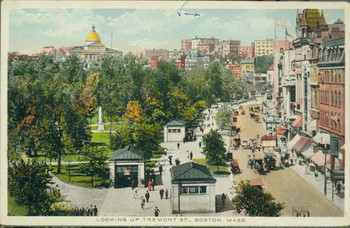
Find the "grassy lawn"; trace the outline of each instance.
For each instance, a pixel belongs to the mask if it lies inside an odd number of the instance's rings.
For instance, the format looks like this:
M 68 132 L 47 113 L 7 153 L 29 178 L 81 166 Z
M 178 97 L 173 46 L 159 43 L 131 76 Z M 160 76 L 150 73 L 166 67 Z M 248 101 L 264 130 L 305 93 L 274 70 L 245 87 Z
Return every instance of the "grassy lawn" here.
M 198 158 L 200 159 L 192 159 L 192 161 L 208 166 L 209 170 L 212 172 L 216 171 L 217 170 L 217 166 L 208 165 L 206 162 L 207 161 L 203 158 Z M 228 168 L 225 166 L 219 166 L 219 170 L 223 170 L 229 172 Z M 230 175 L 228 174 L 214 174 L 217 175 Z
M 109 145 L 109 134 L 111 133 L 107 132 L 103 132 L 99 133 L 100 132 L 96 132 L 92 133 L 92 140 L 90 141 L 97 143 L 105 143 L 108 147 Z
M 28 211 L 26 207 L 22 205 L 18 205 L 15 201 L 13 197 L 12 198 L 8 192 L 8 215 L 13 216 L 26 216 L 28 215 Z
M 70 173 L 71 179 L 69 182 L 69 165 L 67 164 L 63 164 L 65 165 L 61 165 L 61 172 L 60 174 L 56 174 L 57 170 L 57 166 L 53 165 L 52 168 L 53 168 L 53 172 L 60 180 L 64 182 L 69 183 L 83 187 L 85 187 L 92 188 L 91 181 L 91 177 L 84 174 L 80 172 L 80 169 L 79 164 L 71 164 L 70 167 Z M 108 188 L 109 184 L 109 182 L 108 178 L 104 179 L 100 178 L 102 177 L 95 176 L 94 179 L 94 188 Z

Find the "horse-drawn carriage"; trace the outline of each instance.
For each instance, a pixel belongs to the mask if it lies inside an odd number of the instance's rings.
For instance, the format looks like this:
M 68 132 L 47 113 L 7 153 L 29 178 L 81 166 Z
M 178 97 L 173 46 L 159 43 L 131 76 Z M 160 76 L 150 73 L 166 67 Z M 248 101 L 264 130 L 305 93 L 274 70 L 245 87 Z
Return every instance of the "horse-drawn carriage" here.
M 260 118 L 258 115 L 256 115 L 253 117 L 257 123 L 259 122 Z
M 233 143 L 234 149 L 238 149 L 240 147 L 241 143 L 241 139 L 239 135 L 237 135 L 232 139 L 234 140 Z
M 264 152 L 265 156 L 264 160 L 265 166 L 267 170 L 274 169 L 276 168 L 276 161 L 275 156 L 277 156 L 273 153 L 265 153 Z
M 239 164 L 237 161 L 233 161 L 232 163 L 231 161 L 231 170 L 233 174 L 236 174 L 240 173 L 240 169 Z
M 234 111 L 234 116 L 239 116 L 239 111 L 235 110 L 237 111 Z
M 263 159 L 261 158 L 254 158 L 254 167 L 258 172 L 259 174 L 263 174 L 264 172 L 263 163 Z
M 241 115 L 245 115 L 245 110 L 241 110 Z

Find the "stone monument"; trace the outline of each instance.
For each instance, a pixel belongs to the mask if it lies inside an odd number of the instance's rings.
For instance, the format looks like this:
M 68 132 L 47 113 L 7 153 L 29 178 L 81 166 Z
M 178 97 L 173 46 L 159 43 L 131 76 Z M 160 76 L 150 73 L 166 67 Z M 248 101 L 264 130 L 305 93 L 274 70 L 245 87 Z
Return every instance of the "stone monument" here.
M 99 106 L 99 110 L 98 113 L 99 117 L 99 121 L 97 127 L 97 131 L 103 132 L 104 130 L 104 124 L 102 118 L 102 108 L 103 107 Z

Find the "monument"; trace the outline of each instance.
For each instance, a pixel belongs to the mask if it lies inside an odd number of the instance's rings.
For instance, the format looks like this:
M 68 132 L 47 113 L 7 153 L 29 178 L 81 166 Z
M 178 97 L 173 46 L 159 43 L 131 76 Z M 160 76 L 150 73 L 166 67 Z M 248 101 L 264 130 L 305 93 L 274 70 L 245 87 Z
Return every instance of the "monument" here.
M 102 118 L 102 108 L 103 107 L 99 106 L 99 110 L 98 113 L 99 117 L 99 121 L 97 127 L 97 131 L 103 132 L 104 130 L 104 124 Z

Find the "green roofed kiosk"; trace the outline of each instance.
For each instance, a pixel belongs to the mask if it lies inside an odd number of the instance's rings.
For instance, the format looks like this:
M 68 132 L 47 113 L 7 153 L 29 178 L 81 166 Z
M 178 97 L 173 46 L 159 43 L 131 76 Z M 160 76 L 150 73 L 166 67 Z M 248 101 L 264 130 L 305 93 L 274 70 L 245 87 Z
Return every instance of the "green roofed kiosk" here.
M 174 120 L 164 125 L 164 142 L 181 142 L 184 140 L 186 132 L 185 131 L 185 121 L 179 120 Z
M 172 191 L 171 200 L 173 213 L 188 213 L 211 212 L 215 212 L 215 194 L 216 186 L 215 188 L 216 181 L 211 174 L 207 166 L 193 162 L 189 162 L 181 165 L 172 167 L 170 170 L 172 187 Z
M 130 187 L 133 180 L 134 182 L 134 186 L 142 187 L 142 185 L 145 179 L 145 167 L 144 152 L 131 146 L 126 146 L 126 147 L 114 151 L 112 158 L 109 161 L 109 172 L 110 188 L 115 188 Z

